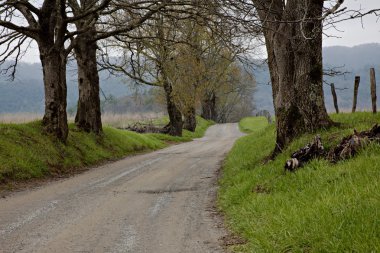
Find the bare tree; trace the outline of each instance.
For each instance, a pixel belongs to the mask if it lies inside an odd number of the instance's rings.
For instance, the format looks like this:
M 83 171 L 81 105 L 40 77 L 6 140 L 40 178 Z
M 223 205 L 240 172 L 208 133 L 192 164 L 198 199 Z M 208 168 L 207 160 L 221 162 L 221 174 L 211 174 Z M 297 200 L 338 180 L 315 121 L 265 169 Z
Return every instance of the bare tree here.
M 77 111 L 75 119 L 76 126 L 80 129 L 88 132 L 92 132 L 99 134 L 102 130 L 99 89 L 99 78 L 97 66 L 97 44 L 95 39 L 97 35 L 96 23 L 98 20 L 99 13 L 94 13 L 76 21 L 74 23 L 76 27 L 77 35 L 72 40 L 78 71 L 78 88 L 79 94 L 78 98 Z M 73 11 L 74 17 L 79 17 L 89 9 L 98 4 L 98 1 L 90 0 L 83 0 L 79 1 L 73 0 L 68 0 L 69 4 Z M 102 8 L 99 12 L 103 11 Z
M 97 41 L 127 33 L 140 26 L 155 13 L 165 6 L 170 4 L 171 1 L 162 2 L 156 1 L 125 1 L 113 0 L 107 5 L 103 4 L 102 8 L 98 7 L 97 11 L 78 19 L 74 22 L 77 31 L 73 33 L 75 36 L 72 41 L 78 68 L 78 79 L 79 97 L 76 117 L 75 121 L 78 128 L 89 132 L 100 133 L 102 129 L 99 90 L 99 78 L 97 64 Z M 99 1 L 93 0 L 83 0 L 79 1 L 73 0 L 69 0 L 69 6 L 72 8 L 74 17 L 80 17 L 99 4 Z
M 107 44 L 105 48 L 123 48 L 123 56 L 119 62 L 107 57 L 108 50 L 103 58 L 106 63 L 104 67 L 114 72 L 121 72 L 139 83 L 162 87 L 165 91 L 166 101 L 170 122 L 167 129 L 170 134 L 180 135 L 182 130 L 182 113 L 185 120 L 185 128 L 191 131 L 195 131 L 196 123 L 196 104 L 199 99 L 197 94 L 206 86 L 217 81 L 215 71 L 218 64 L 216 54 L 221 53 L 222 49 L 236 53 L 237 49 L 241 49 L 242 43 L 230 39 L 238 37 L 234 34 L 235 28 L 227 29 L 228 23 L 221 20 L 216 14 L 219 7 L 211 1 L 191 0 L 187 1 L 174 1 L 163 8 L 140 28 L 122 36 L 117 36 Z M 215 45 L 219 45 L 216 50 Z
M 61 0 L 46 0 L 41 2 L 41 6 L 34 5 L 28 1 L 22 0 L 16 1 L 4 0 L 0 2 L 0 27 L 3 28 L 1 36 L 3 39 L 2 43 L 7 43 L 0 63 L 3 62 L 13 54 L 16 54 L 12 74 L 14 74 L 17 63 L 21 56 L 22 45 L 28 38 L 35 41 L 38 45 L 43 70 L 45 94 L 45 113 L 43 119 L 43 125 L 46 131 L 52 134 L 65 143 L 68 135 L 68 131 L 66 107 L 67 86 L 66 85 L 66 68 L 67 58 L 73 47 L 68 41 L 79 32 L 67 32 L 71 23 L 81 20 L 87 20 L 87 18 L 106 6 L 110 0 L 105 0 L 74 17 L 70 14 L 71 12 L 67 5 L 67 1 Z M 12 44 L 17 39 L 18 43 Z
M 223 77 L 219 79 L 218 89 L 215 90 L 216 102 L 216 114 L 217 116 L 216 121 L 221 123 L 230 122 L 236 122 L 244 117 L 251 116 L 254 110 L 254 104 L 253 97 L 256 85 L 252 72 L 244 68 L 241 63 L 232 62 L 228 66 Z
M 45 93 L 45 114 L 43 120 L 43 124 L 46 131 L 65 141 L 67 137 L 68 133 L 66 110 L 66 95 L 67 91 L 66 84 L 66 62 L 68 51 L 65 47 L 66 33 L 68 23 L 65 8 L 66 8 L 65 1 L 56 0 L 54 1 L 44 1 L 41 7 L 36 7 L 28 1 L 7 1 L 1 1 L 0 7 L 1 11 L 0 22 L 0 26 L 12 31 L 5 36 L 17 36 L 22 38 L 19 42 L 10 52 L 15 50 L 19 51 L 26 37 L 36 41 L 40 52 L 40 57 L 43 69 Z M 19 52 L 16 58 L 16 65 L 19 58 Z M 8 53 L 3 59 L 7 59 Z
M 103 50 L 109 50 L 113 48 L 121 48 L 123 56 L 116 59 L 109 57 L 109 51 L 105 51 L 103 55 L 103 66 L 113 73 L 122 73 L 139 83 L 157 87 L 162 87 L 165 92 L 166 104 L 170 122 L 165 128 L 167 133 L 178 136 L 182 135 L 182 125 L 183 127 L 182 115 L 178 106 L 175 102 L 175 97 L 173 87 L 173 81 L 170 77 L 170 64 L 175 54 L 175 46 L 178 42 L 177 39 L 179 35 L 178 22 L 172 17 L 159 12 L 154 15 L 151 19 L 142 26 L 123 36 L 118 36 L 114 39 L 108 42 Z

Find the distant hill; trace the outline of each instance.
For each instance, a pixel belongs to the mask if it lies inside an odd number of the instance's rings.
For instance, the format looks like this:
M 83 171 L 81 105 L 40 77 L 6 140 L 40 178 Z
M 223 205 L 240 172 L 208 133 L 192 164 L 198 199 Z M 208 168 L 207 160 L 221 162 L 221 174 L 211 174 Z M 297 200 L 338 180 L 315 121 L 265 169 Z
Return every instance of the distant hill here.
M 43 112 L 44 108 L 44 90 L 43 83 L 42 68 L 39 63 L 32 64 L 26 63 L 20 63 L 17 69 L 15 81 L 10 81 L 7 76 L 0 76 L 0 113 L 31 112 Z M 131 87 L 127 86 L 123 78 L 111 77 L 105 72 L 100 72 L 100 83 L 102 91 L 101 98 L 107 97 L 117 98 L 128 95 L 132 93 Z M 75 66 L 71 66 L 69 65 L 67 70 L 68 94 L 67 98 L 68 104 L 68 109 L 75 107 L 78 99 L 77 76 Z
M 335 46 L 323 48 L 323 54 L 324 68 L 342 67 L 338 70 L 350 72 L 344 76 L 330 77 L 325 77 L 325 81 L 329 83 L 335 83 L 336 87 L 343 90 L 337 90 L 338 101 L 340 109 L 345 110 L 349 110 L 352 106 L 353 89 L 354 79 L 356 75 L 361 76 L 361 82 L 359 87 L 358 104 L 357 108 L 360 110 L 371 108 L 370 92 L 369 87 L 369 68 L 374 67 L 378 76 L 377 81 L 377 89 L 380 93 L 380 44 L 375 43 L 373 44 L 365 44 L 352 47 Z M 270 82 L 269 73 L 266 65 L 255 71 L 255 74 L 258 85 L 257 91 L 254 96 L 257 108 L 260 109 L 265 109 L 273 112 L 272 96 L 271 87 L 268 83 Z M 330 86 L 324 84 L 326 106 L 329 111 L 333 111 L 333 103 L 331 93 Z
M 363 68 L 368 68 L 375 64 L 380 65 L 380 43 L 373 43 L 371 44 L 364 44 L 352 47 L 336 46 L 329 47 L 325 47 L 323 50 L 324 64 L 332 66 L 344 66 L 348 71 L 352 71 Z

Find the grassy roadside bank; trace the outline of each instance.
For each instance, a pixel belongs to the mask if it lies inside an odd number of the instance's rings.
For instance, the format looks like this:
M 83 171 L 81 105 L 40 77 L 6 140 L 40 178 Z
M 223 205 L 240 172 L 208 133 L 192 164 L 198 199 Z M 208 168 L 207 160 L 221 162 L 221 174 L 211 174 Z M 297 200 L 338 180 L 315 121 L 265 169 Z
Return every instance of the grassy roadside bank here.
M 38 121 L 24 124 L 0 124 L 0 184 L 5 185 L 10 182 L 25 181 L 30 179 L 69 174 L 76 173 L 86 168 L 106 161 L 119 159 L 132 154 L 160 149 L 168 145 L 167 141 L 174 142 L 180 142 L 189 141 L 204 135 L 205 132 L 212 123 L 198 117 L 198 125 L 196 131 L 193 133 L 185 131 L 183 137 L 173 137 L 164 135 L 150 134 L 138 134 L 130 131 L 120 130 L 110 127 L 104 127 L 104 132 L 103 136 L 98 136 L 77 131 L 73 124 L 70 125 L 70 131 L 67 143 L 66 145 L 56 141 L 42 133 L 41 121 Z
M 225 214 L 228 227 L 234 232 L 240 235 L 247 240 L 246 244 L 232 247 L 235 252 L 380 252 L 380 145 L 372 144 L 362 151 L 355 158 L 332 165 L 323 160 L 315 160 L 295 173 L 284 173 L 284 162 L 290 156 L 291 152 L 304 145 L 312 139 L 314 135 L 304 135 L 292 143 L 290 147 L 273 161 L 263 166 L 262 161 L 274 149 L 275 133 L 274 125 L 266 126 L 258 119 L 244 119 L 240 124 L 244 131 L 252 133 L 238 140 L 226 159 L 218 200 L 218 205 Z M 320 132 L 323 142 L 327 148 L 337 144 L 342 137 L 351 133 L 353 129 L 362 130 L 368 129 L 375 123 L 380 121 L 380 115 L 373 115 L 369 113 L 331 115 L 335 121 L 343 123 L 341 127 Z

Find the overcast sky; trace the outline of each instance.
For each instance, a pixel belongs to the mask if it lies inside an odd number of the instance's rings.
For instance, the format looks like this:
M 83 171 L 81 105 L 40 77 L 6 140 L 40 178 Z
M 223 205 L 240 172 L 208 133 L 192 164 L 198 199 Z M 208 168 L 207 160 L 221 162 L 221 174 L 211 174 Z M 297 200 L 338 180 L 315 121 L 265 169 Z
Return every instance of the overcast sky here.
M 380 19 L 374 15 L 364 17 L 362 20 L 350 20 L 337 24 L 337 28 L 341 31 L 331 30 L 326 32 L 330 35 L 337 36 L 341 38 L 333 38 L 329 37 L 324 39 L 324 46 L 342 45 L 343 46 L 354 46 L 359 44 L 370 43 L 380 43 Z M 357 10 L 361 8 L 363 12 L 367 11 L 371 9 L 380 9 L 380 0 L 345 0 L 344 6 L 345 6 L 349 9 L 353 9 Z
M 356 45 L 368 43 L 380 43 L 380 18 L 373 15 L 364 17 L 362 20 L 350 20 L 337 24 L 337 30 L 330 30 L 325 32 L 334 37 L 325 37 L 323 43 L 324 46 L 333 46 L 338 45 L 351 47 Z M 357 10 L 361 9 L 363 12 L 367 11 L 371 9 L 380 9 L 380 0 L 345 0 L 344 6 L 349 9 L 353 9 Z M 23 59 L 23 61 L 32 62 L 39 62 L 39 56 L 37 47 L 34 42 L 31 49 L 28 53 Z

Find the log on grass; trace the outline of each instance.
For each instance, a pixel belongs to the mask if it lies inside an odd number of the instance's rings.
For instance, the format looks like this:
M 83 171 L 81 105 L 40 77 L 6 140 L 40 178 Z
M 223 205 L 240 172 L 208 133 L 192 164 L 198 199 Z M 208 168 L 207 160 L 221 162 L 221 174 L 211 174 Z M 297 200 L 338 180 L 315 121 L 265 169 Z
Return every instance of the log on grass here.
M 325 152 L 321 139 L 319 135 L 317 135 L 312 142 L 308 143 L 307 145 L 300 149 L 296 151 L 291 155 L 291 159 L 287 160 L 287 161 L 284 168 L 288 171 L 294 171 L 303 166 L 303 164 L 304 164 L 313 159 L 324 156 Z
M 370 130 L 366 131 L 358 132 L 355 129 L 353 134 L 343 138 L 341 142 L 335 147 L 330 150 L 327 156 L 327 160 L 333 163 L 343 160 L 348 159 L 356 155 L 363 147 L 368 145 L 368 143 L 375 141 L 380 143 L 380 127 L 376 123 Z
M 143 124 L 138 122 L 133 124 L 132 124 L 125 128 L 123 129 L 139 133 L 162 133 L 162 129 L 153 125 L 154 124 Z
M 366 131 L 358 132 L 354 129 L 354 133 L 348 136 L 344 137 L 341 141 L 337 146 L 332 148 L 326 153 L 322 144 L 321 138 L 318 136 L 315 137 L 314 141 L 308 144 L 304 147 L 298 150 L 291 155 L 291 159 L 287 160 L 285 166 L 285 170 L 293 172 L 305 164 L 313 159 L 322 157 L 325 158 L 332 163 L 335 163 L 342 160 L 348 159 L 356 155 L 361 149 L 367 145 L 372 142 L 376 142 L 380 144 L 380 127 L 377 123 L 371 129 Z

